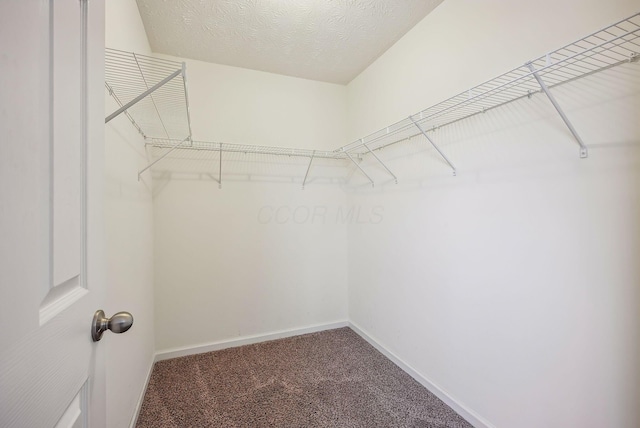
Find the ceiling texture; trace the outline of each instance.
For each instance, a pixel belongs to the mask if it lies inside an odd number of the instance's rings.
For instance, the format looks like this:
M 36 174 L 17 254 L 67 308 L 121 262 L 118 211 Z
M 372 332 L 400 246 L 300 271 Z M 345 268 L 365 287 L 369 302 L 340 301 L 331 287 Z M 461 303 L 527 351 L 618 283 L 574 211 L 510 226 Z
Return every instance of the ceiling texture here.
M 227 65 L 346 85 L 444 0 L 136 0 L 153 52 Z

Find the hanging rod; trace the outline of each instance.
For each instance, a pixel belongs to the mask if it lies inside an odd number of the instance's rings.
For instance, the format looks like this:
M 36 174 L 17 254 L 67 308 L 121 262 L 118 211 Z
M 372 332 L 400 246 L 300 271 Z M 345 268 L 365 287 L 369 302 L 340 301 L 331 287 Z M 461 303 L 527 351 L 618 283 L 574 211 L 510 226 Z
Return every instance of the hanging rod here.
M 536 75 L 545 81 L 547 89 L 614 67 L 623 63 L 637 61 L 640 51 L 640 13 L 638 13 L 534 60 L 410 116 L 413 120 L 406 118 L 335 150 L 339 152 L 348 152 L 362 155 L 423 134 L 415 128 L 414 120 L 421 125 L 425 133 L 518 100 L 544 90 L 540 87 Z M 586 147 L 581 144 L 581 157 L 585 156 Z M 529 70 L 529 63 L 534 67 L 535 71 Z

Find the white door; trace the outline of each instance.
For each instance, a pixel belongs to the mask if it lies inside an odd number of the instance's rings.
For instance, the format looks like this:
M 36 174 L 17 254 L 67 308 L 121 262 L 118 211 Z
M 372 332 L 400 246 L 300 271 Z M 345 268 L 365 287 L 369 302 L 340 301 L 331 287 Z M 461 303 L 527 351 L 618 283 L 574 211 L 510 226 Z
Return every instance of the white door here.
M 93 342 L 90 335 L 91 316 L 102 306 L 105 289 L 104 276 L 102 201 L 104 118 L 103 105 L 104 4 L 102 0 L 0 0 L 0 426 L 28 428 L 105 426 L 104 368 L 101 342 Z

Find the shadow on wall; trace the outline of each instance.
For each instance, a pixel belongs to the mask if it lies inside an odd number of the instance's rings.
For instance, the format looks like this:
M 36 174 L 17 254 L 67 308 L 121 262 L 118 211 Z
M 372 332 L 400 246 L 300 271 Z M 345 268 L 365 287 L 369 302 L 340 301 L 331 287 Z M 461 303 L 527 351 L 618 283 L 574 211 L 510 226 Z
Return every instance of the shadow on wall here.
M 480 183 L 525 180 L 545 174 L 550 179 L 590 164 L 590 159 L 579 159 L 579 146 L 544 94 L 538 93 L 452 124 L 427 131 L 431 139 L 446 155 L 457 169 L 457 176 L 453 176 L 451 168 L 424 136 L 416 132 L 375 152 L 391 173 L 374 157 L 368 154 L 353 155 L 363 172 L 348 159 L 315 158 L 311 163 L 309 157 L 235 152 L 222 152 L 222 163 L 217 150 L 177 149 L 153 167 L 154 194 L 159 194 L 169 180 L 201 180 L 217 182 L 221 188 L 225 182 L 263 182 L 304 187 L 323 185 L 337 186 L 348 192 L 382 192 L 421 188 L 456 186 L 470 181 Z M 640 64 L 628 64 L 553 88 L 554 94 L 595 158 L 602 157 L 604 153 L 638 149 L 640 141 Z M 147 156 L 150 163 L 164 154 L 169 149 L 147 146 Z M 637 168 L 640 161 L 636 153 L 625 158 L 625 164 L 615 168 Z M 397 186 L 392 173 L 399 178 Z

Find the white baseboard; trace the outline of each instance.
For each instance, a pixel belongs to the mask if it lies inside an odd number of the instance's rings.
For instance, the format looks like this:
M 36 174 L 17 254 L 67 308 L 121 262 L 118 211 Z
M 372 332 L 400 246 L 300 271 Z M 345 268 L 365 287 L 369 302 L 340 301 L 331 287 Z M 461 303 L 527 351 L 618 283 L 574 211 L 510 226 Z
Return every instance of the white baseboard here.
M 408 374 L 451 408 L 476 428 L 495 428 L 495 426 L 462 404 L 443 389 L 422 375 L 412 367 L 382 345 L 376 339 L 361 328 L 352 322 L 347 323 L 351 329 L 364 339 Z
M 150 380 L 154 365 L 155 361 L 155 354 L 151 360 L 149 366 L 144 386 L 141 391 L 138 398 L 132 419 L 131 418 L 130 428 L 135 428 L 139 415 L 145 394 Z
M 303 328 L 279 331 L 258 335 L 246 336 L 235 339 L 215 342 L 188 347 L 168 349 L 156 352 L 155 361 L 159 361 L 191 355 L 214 351 L 273 340 L 333 329 L 349 326 L 349 321 L 340 321 L 331 323 L 308 326 Z

